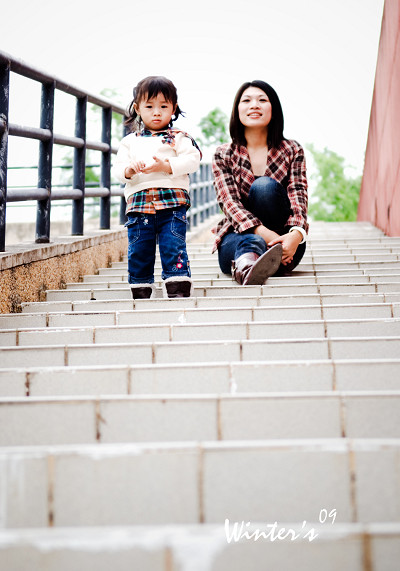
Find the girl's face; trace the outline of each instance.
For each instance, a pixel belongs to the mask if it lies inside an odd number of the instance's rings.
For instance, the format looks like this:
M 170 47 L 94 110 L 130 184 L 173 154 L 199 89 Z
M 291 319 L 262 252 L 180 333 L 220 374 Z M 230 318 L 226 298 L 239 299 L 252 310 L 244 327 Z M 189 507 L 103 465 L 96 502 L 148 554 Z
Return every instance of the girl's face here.
M 242 93 L 238 106 L 239 121 L 246 127 L 261 127 L 266 128 L 270 123 L 272 115 L 272 107 L 268 97 L 264 91 L 257 87 L 251 86 Z
M 169 124 L 176 108 L 171 102 L 166 100 L 163 94 L 161 92 L 151 99 L 143 98 L 138 105 L 134 104 L 135 111 L 140 115 L 145 126 L 152 131 L 159 131 L 165 129 Z

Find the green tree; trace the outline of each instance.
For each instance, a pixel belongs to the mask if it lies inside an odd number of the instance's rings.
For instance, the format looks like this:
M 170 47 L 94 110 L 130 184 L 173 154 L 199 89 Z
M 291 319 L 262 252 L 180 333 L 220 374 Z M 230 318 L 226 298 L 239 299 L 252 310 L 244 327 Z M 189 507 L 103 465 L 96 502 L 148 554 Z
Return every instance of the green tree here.
M 198 125 L 200 127 L 202 135 L 199 139 L 200 144 L 205 147 L 214 147 L 229 141 L 228 128 L 228 118 L 224 112 L 219 108 L 217 107 L 212 110 L 205 116 L 201 119 Z
M 313 145 L 306 145 L 312 155 L 317 171 L 311 178 L 316 181 L 316 187 L 312 194 L 312 200 L 310 200 L 309 211 L 310 216 L 315 220 L 334 221 L 355 221 L 357 216 L 357 212 L 361 182 L 361 176 L 353 177 L 346 175 L 345 171 L 346 167 L 345 163 L 345 159 L 333 151 L 326 148 L 322 151 L 316 150 Z

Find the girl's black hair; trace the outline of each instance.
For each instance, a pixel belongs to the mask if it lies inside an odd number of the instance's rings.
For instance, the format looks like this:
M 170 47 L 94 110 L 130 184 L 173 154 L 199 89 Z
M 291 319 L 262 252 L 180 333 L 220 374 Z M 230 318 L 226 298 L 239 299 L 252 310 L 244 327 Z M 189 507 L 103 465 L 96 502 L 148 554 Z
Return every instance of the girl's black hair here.
M 161 93 L 165 98 L 169 102 L 176 106 L 176 109 L 168 126 L 172 127 L 173 121 L 177 120 L 180 115 L 184 115 L 183 113 L 177 104 L 177 91 L 175 85 L 168 79 L 162 76 L 149 76 L 140 81 L 133 90 L 133 99 L 127 109 L 125 124 L 128 126 L 130 131 L 136 131 L 140 130 L 142 126 L 142 122 L 134 108 L 134 104 L 138 105 L 144 99 L 149 100 Z
M 283 134 L 284 124 L 284 119 L 281 104 L 278 96 L 276 92 L 270 85 L 263 81 L 259 80 L 244 83 L 239 89 L 235 97 L 229 125 L 230 133 L 233 143 L 240 145 L 246 146 L 245 129 L 239 118 L 238 106 L 241 98 L 245 90 L 250 87 L 256 87 L 262 90 L 268 96 L 272 109 L 272 116 L 268 128 L 267 142 L 268 146 L 276 148 L 285 138 Z

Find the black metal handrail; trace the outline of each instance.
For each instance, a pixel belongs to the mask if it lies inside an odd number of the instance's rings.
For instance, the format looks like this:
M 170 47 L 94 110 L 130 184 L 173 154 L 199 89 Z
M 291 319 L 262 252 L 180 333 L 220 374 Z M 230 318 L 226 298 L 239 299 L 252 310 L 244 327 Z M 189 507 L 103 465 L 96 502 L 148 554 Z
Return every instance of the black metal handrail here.
M 105 98 L 93 95 L 39 70 L 0 50 L 0 251 L 5 251 L 6 213 L 6 203 L 11 202 L 37 200 L 36 228 L 35 243 L 46 243 L 50 242 L 50 221 L 51 201 L 56 200 L 72 199 L 72 235 L 84 235 L 84 197 L 100 197 L 100 229 L 110 229 L 111 200 L 113 196 L 121 197 L 120 218 L 121 225 L 125 218 L 125 201 L 123 190 L 120 185 L 114 188 L 111 182 L 111 155 L 117 153 L 117 148 L 111 145 L 111 134 L 112 112 L 125 116 L 125 109 Z M 8 135 L 39 140 L 38 183 L 36 188 L 7 188 L 7 171 Z M 42 87 L 41 104 L 40 127 L 31 127 L 8 123 L 10 71 L 41 83 Z M 191 176 L 192 207 L 188 214 L 189 224 L 194 226 L 217 211 L 217 203 L 212 186 L 210 165 L 202 164 L 198 172 Z M 54 98 L 56 89 L 76 98 L 75 129 L 74 137 L 53 133 L 54 112 Z M 52 166 L 53 148 L 54 144 L 74 147 L 72 188 L 56 188 L 52 186 Z M 101 141 L 89 141 L 86 137 L 86 113 L 88 102 L 102 108 L 102 128 Z M 100 186 L 95 188 L 88 187 L 85 180 L 86 150 L 101 151 Z

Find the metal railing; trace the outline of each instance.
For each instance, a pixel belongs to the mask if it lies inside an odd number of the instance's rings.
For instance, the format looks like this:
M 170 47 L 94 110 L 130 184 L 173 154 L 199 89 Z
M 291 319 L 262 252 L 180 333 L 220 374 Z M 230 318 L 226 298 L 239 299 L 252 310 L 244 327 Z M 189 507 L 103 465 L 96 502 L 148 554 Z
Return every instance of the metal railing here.
M 110 229 L 111 196 L 121 196 L 120 213 L 120 223 L 123 224 L 125 219 L 125 201 L 122 188 L 119 184 L 113 185 L 111 181 L 111 156 L 117 152 L 117 148 L 111 145 L 112 112 L 124 117 L 125 109 L 102 97 L 95 96 L 64 82 L 57 78 L 32 67 L 8 54 L 0 51 L 0 252 L 5 251 L 6 220 L 6 202 L 15 202 L 37 200 L 35 243 L 46 243 L 50 242 L 50 224 L 51 202 L 55 200 L 72 200 L 71 235 L 84 235 L 84 213 L 85 197 L 93 197 L 100 198 L 99 229 Z M 36 188 L 7 188 L 8 135 L 39 140 L 38 181 Z M 38 128 L 12 124 L 8 122 L 10 71 L 42 84 L 40 124 Z M 188 218 L 191 228 L 217 212 L 217 203 L 212 184 L 211 168 L 209 164 L 201 164 L 199 171 L 190 177 L 191 185 L 192 208 L 188 211 Z M 54 114 L 54 102 L 56 89 L 76 98 L 74 137 L 53 133 Z M 53 155 L 54 144 L 74 147 L 72 187 L 62 188 L 52 187 Z M 89 141 L 86 137 L 86 116 L 88 102 L 102 109 L 102 128 L 101 141 Z M 101 151 L 100 184 L 97 188 L 88 187 L 85 182 L 86 150 Z

